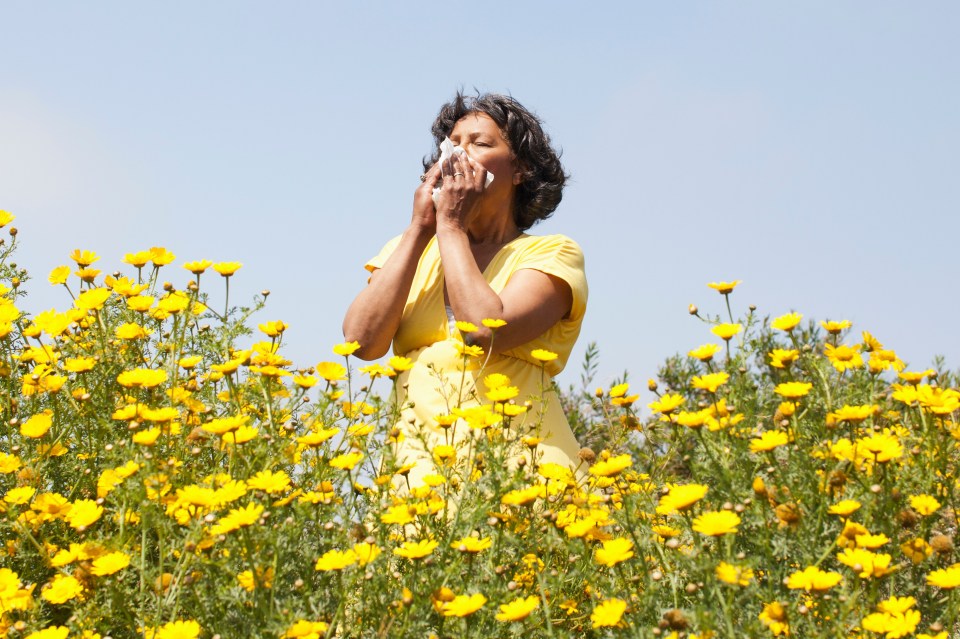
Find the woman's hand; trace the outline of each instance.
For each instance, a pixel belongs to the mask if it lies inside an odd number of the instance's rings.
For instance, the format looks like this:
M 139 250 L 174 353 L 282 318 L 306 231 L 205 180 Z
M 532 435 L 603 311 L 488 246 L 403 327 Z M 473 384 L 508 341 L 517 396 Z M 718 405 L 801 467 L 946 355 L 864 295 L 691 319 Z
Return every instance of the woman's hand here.
M 437 223 L 451 226 L 459 230 L 467 230 L 479 210 L 477 205 L 486 185 L 486 169 L 462 152 L 445 161 L 442 170 L 442 185 L 436 209 Z
M 440 163 L 438 162 L 425 173 L 421 184 L 415 192 L 411 225 L 420 230 L 427 231 L 431 236 L 436 232 L 436 210 L 433 200 L 433 189 L 439 185 L 442 177 Z

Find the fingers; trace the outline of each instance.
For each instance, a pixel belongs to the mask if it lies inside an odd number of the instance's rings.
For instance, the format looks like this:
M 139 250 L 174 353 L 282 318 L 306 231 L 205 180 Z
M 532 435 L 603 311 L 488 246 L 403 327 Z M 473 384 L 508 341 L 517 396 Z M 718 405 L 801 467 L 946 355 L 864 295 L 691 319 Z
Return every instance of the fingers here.
M 486 175 L 487 171 L 480 164 L 464 154 L 465 159 L 466 158 L 469 165 L 469 170 L 468 174 L 476 190 L 483 192 L 486 184 Z
M 454 177 L 463 180 L 462 184 L 465 186 L 472 187 L 474 182 L 474 170 L 470 163 L 468 156 L 464 153 L 456 154 L 454 168 L 455 168 Z
M 441 162 L 441 171 L 444 182 L 446 183 L 447 179 L 452 179 L 455 173 L 453 161 L 456 158 L 451 157 Z
M 437 184 L 442 178 L 440 162 L 436 162 L 425 174 L 424 182 L 431 191 Z

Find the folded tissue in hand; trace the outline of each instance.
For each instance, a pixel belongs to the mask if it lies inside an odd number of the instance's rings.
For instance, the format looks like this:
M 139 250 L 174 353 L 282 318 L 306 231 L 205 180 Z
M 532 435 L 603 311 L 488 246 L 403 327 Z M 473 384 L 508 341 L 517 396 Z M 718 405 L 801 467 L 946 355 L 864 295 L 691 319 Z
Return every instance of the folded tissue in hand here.
M 440 145 L 441 154 L 439 160 L 441 164 L 455 155 L 463 154 L 466 155 L 466 152 L 460 146 L 455 146 L 449 138 L 444 138 Z M 440 188 L 434 188 L 432 196 L 435 206 L 437 206 Z M 488 171 L 486 175 L 486 179 L 485 186 L 489 186 L 494 179 L 494 175 Z

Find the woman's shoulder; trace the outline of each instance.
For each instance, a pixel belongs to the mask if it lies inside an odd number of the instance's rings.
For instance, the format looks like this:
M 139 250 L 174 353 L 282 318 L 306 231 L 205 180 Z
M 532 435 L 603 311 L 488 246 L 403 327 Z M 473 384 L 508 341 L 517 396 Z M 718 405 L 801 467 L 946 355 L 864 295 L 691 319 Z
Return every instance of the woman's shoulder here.
M 578 253 L 582 255 L 582 250 L 579 244 L 567 235 L 561 234 L 538 235 L 524 234 L 518 241 L 524 250 L 545 250 L 566 249 Z
M 555 259 L 570 263 L 582 265 L 584 260 L 583 252 L 579 244 L 571 238 L 562 234 L 551 234 L 547 235 L 523 235 L 516 247 L 518 253 L 528 259 Z

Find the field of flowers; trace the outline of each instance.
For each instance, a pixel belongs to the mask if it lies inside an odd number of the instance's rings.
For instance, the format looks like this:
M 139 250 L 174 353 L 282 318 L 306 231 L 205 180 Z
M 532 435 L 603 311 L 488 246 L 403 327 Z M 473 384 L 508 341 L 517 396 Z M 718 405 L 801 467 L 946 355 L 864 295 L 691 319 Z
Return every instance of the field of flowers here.
M 956 635 L 960 570 L 955 547 L 960 396 L 956 376 L 945 370 L 908 371 L 896 353 L 844 321 L 803 322 L 799 313 L 764 319 L 749 308 L 738 321 L 731 311 L 736 282 L 710 283 L 721 317 L 689 309 L 710 342 L 669 360 L 641 392 L 625 383 L 593 390 L 587 361 L 583 388 L 563 392 L 562 402 L 585 447 L 575 470 L 537 462 L 540 439 L 523 424 L 529 404 L 511 392 L 510 380 L 485 378 L 488 405 L 436 417 L 458 444 L 435 447 L 436 471 L 423 486 L 409 486 L 390 452 L 400 432 L 389 386 L 409 359 L 359 367 L 350 356 L 356 344 L 337 344 L 326 360 L 299 367 L 283 356 L 284 321 L 252 324 L 267 295 L 247 307 L 229 305 L 229 284 L 240 263 L 183 262 L 159 247 L 122 256 L 122 273 L 101 274 L 98 254 L 78 249 L 48 279 L 64 289 L 64 308 L 27 316 L 21 310 L 28 274 L 13 262 L 18 237 L 10 215 L 0 211 L 0 225 L 10 232 L 0 246 L 0 525 L 4 543 L 0 572 L 0 637 L 39 639 L 144 637 L 158 639 L 373 637 L 909 637 L 945 639 Z M 227 300 L 221 309 L 206 305 L 212 290 Z

